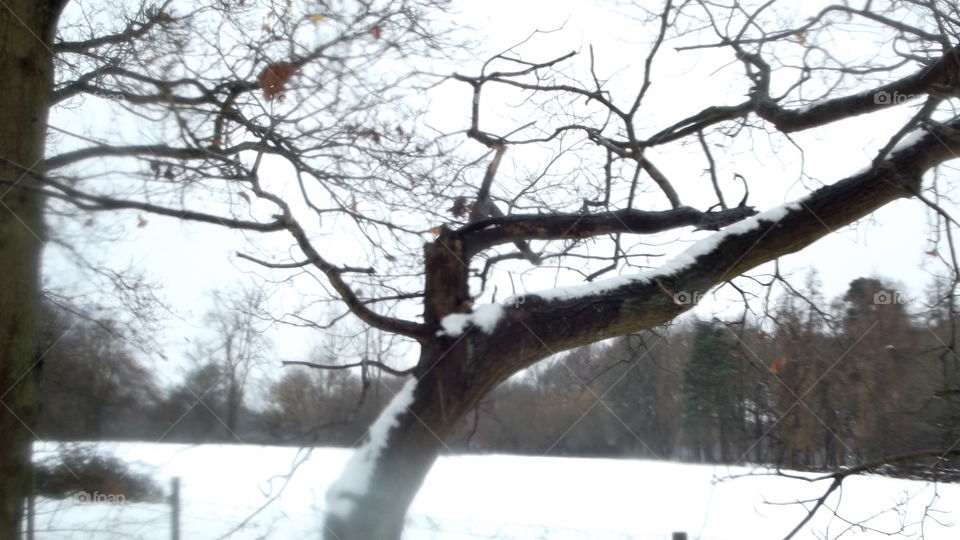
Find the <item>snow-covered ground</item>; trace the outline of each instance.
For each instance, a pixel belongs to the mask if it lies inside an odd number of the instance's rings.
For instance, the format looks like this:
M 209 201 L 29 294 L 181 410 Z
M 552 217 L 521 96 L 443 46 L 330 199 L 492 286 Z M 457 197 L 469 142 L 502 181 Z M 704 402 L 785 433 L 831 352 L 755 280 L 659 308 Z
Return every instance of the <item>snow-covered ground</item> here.
M 796 501 L 819 497 L 828 484 L 766 475 L 757 470 L 641 460 L 554 458 L 491 455 L 446 457 L 439 460 L 414 503 L 404 536 L 405 540 L 530 539 L 670 539 L 672 531 L 686 531 L 691 539 L 782 539 L 807 513 Z M 149 471 L 165 487 L 175 475 L 181 478 L 181 538 L 192 540 L 224 538 L 249 539 L 320 539 L 325 489 L 337 476 L 351 453 L 340 449 L 299 450 L 285 447 L 127 443 L 101 443 L 100 449 L 135 463 L 134 470 Z M 902 530 L 911 538 L 960 539 L 960 485 L 938 484 L 869 476 L 848 478 L 827 504 L 838 513 L 824 509 L 796 538 L 890 538 L 884 534 Z M 79 503 L 69 498 L 63 501 L 39 500 L 37 510 L 37 539 L 169 539 L 170 506 L 162 504 Z M 55 445 L 37 444 L 37 458 L 46 455 Z M 750 473 L 758 475 L 717 482 L 724 477 Z

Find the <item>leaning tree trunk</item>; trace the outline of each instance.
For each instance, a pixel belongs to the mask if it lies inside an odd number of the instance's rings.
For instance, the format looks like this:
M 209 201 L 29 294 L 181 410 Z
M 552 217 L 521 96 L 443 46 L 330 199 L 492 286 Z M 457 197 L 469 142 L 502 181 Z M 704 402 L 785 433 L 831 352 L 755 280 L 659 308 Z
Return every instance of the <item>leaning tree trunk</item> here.
M 375 461 L 368 489 L 361 493 L 348 495 L 352 510 L 346 515 L 329 511 L 326 516 L 324 538 L 328 540 L 398 540 L 401 536 L 407 511 L 437 457 L 446 447 L 446 440 L 460 422 L 507 374 L 492 370 L 488 372 L 470 370 L 478 358 L 470 359 L 473 347 L 482 341 L 482 336 L 474 336 L 479 339 L 468 338 L 450 348 L 452 340 L 443 340 L 423 347 L 413 401 L 397 420 L 379 456 Z M 327 497 L 340 497 L 344 494 L 329 493 Z
M 52 36 L 55 22 L 64 1 L 6 0 L 0 11 L 0 170 L 0 406 L 0 538 L 18 538 L 22 516 L 22 503 L 31 485 L 31 428 L 35 398 L 34 364 L 37 360 L 40 258 L 43 232 L 43 199 L 29 189 L 37 185 L 36 175 L 43 157 L 49 95 L 52 87 Z
M 390 431 L 382 451 L 374 462 L 368 488 L 361 493 L 348 494 L 351 510 L 345 514 L 328 510 L 325 522 L 324 538 L 328 540 L 398 540 L 401 536 L 407 510 L 440 452 L 446 448 L 446 439 L 481 399 L 511 375 L 549 352 L 540 347 L 518 347 L 516 342 L 510 343 L 510 362 L 484 363 L 485 358 L 502 357 L 506 352 L 505 344 L 493 341 L 476 329 L 469 329 L 464 336 L 446 336 L 441 332 L 421 342 L 421 355 L 413 376 L 417 379 L 412 402 L 397 418 L 397 422 Z M 469 311 L 466 267 L 462 264 L 463 252 L 460 241 L 444 228 L 437 242 L 426 245 L 425 322 L 435 325 L 447 314 Z M 328 503 L 345 494 L 328 492 Z

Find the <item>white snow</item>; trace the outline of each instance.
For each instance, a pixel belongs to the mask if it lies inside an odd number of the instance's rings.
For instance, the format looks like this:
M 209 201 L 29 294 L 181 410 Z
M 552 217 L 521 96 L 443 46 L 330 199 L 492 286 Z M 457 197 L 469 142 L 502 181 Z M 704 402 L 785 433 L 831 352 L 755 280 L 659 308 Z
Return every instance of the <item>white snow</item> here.
M 898 141 L 898 143 L 890 150 L 889 155 L 891 156 L 896 153 L 909 148 L 918 143 L 927 133 L 925 129 L 919 128 L 908 133 Z
M 429 474 L 409 513 L 403 540 L 474 540 L 487 538 L 581 540 L 665 540 L 676 530 L 701 540 L 782 538 L 807 514 L 803 506 L 794 502 L 821 496 L 827 484 L 774 476 L 751 476 L 717 483 L 717 478 L 768 471 L 746 467 L 709 466 L 636 459 L 601 459 L 475 455 L 441 457 Z M 199 445 L 136 443 L 97 443 L 97 447 L 150 471 L 165 488 L 173 475 L 181 478 L 181 538 L 213 540 L 235 530 L 229 540 L 317 538 L 323 526 L 324 492 L 351 456 L 347 449 L 318 448 L 307 452 L 297 448 L 244 445 Z M 896 531 L 905 524 L 904 537 L 920 537 L 921 523 L 926 540 L 944 540 L 960 538 L 957 522 L 960 511 L 960 486 L 871 476 L 848 478 L 823 509 L 795 538 L 890 538 L 874 530 L 851 527 L 844 519 L 883 531 Z M 40 499 L 37 504 L 36 540 L 169 539 L 170 507 L 166 504 L 88 504 Z M 38 457 L 51 452 L 56 445 L 39 441 L 34 447 Z M 930 518 L 922 519 L 927 504 Z
M 353 453 L 340 476 L 330 487 L 327 494 L 329 512 L 345 517 L 351 512 L 354 504 L 353 498 L 361 495 L 367 492 L 378 459 L 387 442 L 389 431 L 398 424 L 398 418 L 412 404 L 417 381 L 412 376 L 394 397 L 369 429 L 367 442 Z
M 503 314 L 503 306 L 499 304 L 484 304 L 473 307 L 473 312 L 468 314 L 463 313 L 449 314 L 441 320 L 441 325 L 445 334 L 452 337 L 460 336 L 467 328 L 470 325 L 476 326 L 483 331 L 488 334 L 492 332 L 498 323 Z
M 719 244 L 728 237 L 745 233 L 757 228 L 761 221 L 771 223 L 779 222 L 790 211 L 800 209 L 803 199 L 775 207 L 729 226 L 724 229 L 696 242 L 678 255 L 658 268 L 645 271 L 634 274 L 604 279 L 585 284 L 529 292 L 529 296 L 535 296 L 548 300 L 565 300 L 603 293 L 630 284 L 648 282 L 658 277 L 673 275 L 695 264 L 698 257 L 709 253 L 716 249 Z M 521 299 L 514 297 L 507 299 L 507 303 L 522 303 Z

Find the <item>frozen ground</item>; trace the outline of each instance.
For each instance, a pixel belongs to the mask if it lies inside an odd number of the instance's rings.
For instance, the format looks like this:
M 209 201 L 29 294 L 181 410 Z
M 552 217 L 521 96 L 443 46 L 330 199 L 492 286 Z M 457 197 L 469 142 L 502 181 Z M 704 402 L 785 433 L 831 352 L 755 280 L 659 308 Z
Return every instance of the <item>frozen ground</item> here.
M 672 531 L 687 531 L 691 539 L 780 539 L 806 514 L 803 507 L 792 502 L 820 496 L 828 484 L 763 475 L 716 482 L 718 478 L 764 471 L 640 460 L 549 458 L 492 455 L 443 457 L 432 470 L 410 513 L 404 540 L 531 539 L 669 539 Z M 148 471 L 166 488 L 173 476 L 181 477 L 182 538 L 192 540 L 224 538 L 249 539 L 320 539 L 325 488 L 335 479 L 350 453 L 340 449 L 316 449 L 311 452 L 281 447 L 225 445 L 183 445 L 136 443 L 99 443 L 102 450 L 138 464 L 134 469 Z M 823 510 L 797 538 L 890 538 L 885 534 L 902 530 L 907 538 L 960 539 L 960 485 L 935 484 L 870 476 L 849 478 L 828 502 L 839 514 Z M 170 507 L 166 505 L 83 503 L 72 500 L 37 502 L 37 539 L 169 539 Z M 37 444 L 38 458 L 56 446 Z

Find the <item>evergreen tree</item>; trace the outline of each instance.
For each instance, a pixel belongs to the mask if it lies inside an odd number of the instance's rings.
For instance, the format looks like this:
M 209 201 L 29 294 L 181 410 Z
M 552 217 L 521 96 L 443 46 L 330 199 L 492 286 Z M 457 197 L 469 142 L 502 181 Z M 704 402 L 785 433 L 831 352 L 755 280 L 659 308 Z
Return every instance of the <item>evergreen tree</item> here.
M 690 357 L 685 367 L 682 385 L 682 418 L 687 440 L 693 442 L 700 459 L 715 460 L 728 460 L 731 456 L 730 450 L 739 436 L 742 426 L 742 417 L 738 400 L 739 364 L 731 346 L 727 331 L 719 324 L 699 322 L 695 324 L 693 344 Z

